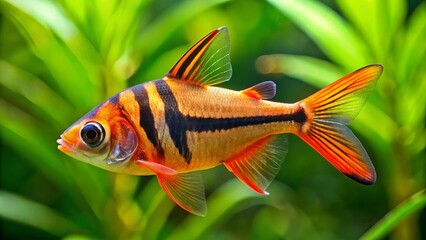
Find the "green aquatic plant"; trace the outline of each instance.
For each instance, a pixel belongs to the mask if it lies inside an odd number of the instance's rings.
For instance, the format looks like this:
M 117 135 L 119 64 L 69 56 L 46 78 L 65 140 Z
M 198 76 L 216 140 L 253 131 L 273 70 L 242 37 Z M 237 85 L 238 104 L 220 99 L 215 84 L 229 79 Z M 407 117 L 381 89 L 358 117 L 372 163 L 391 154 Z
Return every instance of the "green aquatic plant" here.
M 328 239 L 357 238 L 368 230 L 364 237 L 386 236 L 391 232 L 398 237 L 395 226 L 402 226 L 415 237 L 422 234 L 417 218 L 418 210 L 424 208 L 424 193 L 419 193 L 402 205 L 398 204 L 420 190 L 425 176 L 424 159 L 425 133 L 424 129 L 425 55 L 425 3 L 409 11 L 404 1 L 374 1 L 367 7 L 356 6 L 360 1 L 336 1 L 340 14 L 321 2 L 311 1 L 260 1 L 256 0 L 168 1 L 0 0 L 0 206 L 1 234 L 10 238 L 121 239 L 194 239 L 221 238 L 282 239 L 319 238 Z M 304 144 L 291 139 L 288 156 L 277 178 L 268 189 L 270 196 L 258 196 L 236 180 L 222 167 L 203 172 L 208 198 L 209 211 L 206 218 L 189 215 L 175 206 L 161 190 L 155 178 L 130 176 L 110 173 L 71 159 L 57 150 L 56 140 L 67 127 L 100 102 L 126 87 L 163 76 L 191 44 L 210 31 L 223 25 L 229 26 L 231 41 L 231 60 L 234 67 L 234 75 L 228 86 L 237 91 L 265 80 L 265 76 L 257 74 L 254 68 L 255 59 L 262 54 L 286 51 L 290 47 L 306 55 L 266 55 L 256 61 L 262 72 L 279 72 L 304 81 L 305 85 L 298 81 L 281 82 L 282 76 L 277 77 L 277 101 L 287 101 L 281 94 L 294 92 L 299 100 L 318 88 L 367 64 L 382 63 L 386 70 L 378 83 L 377 92 L 370 97 L 364 109 L 352 125 L 369 153 L 378 171 L 378 182 L 372 187 L 359 186 L 342 177 L 323 161 L 308 160 L 321 157 Z M 381 219 L 387 211 L 394 209 L 387 218 Z M 316 51 L 314 44 L 322 51 Z

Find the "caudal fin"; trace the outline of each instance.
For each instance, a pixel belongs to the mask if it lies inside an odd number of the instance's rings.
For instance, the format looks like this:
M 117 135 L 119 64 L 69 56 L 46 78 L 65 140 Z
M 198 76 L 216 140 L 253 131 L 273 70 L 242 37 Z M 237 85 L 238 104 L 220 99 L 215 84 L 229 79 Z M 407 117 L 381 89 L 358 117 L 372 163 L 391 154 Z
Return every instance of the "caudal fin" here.
M 364 105 L 369 94 L 374 87 L 383 70 L 382 65 L 369 65 L 354 72 L 340 79 L 314 94 L 299 102 L 304 109 L 307 116 L 307 120 L 298 133 L 301 138 L 317 151 L 342 173 L 363 184 L 373 184 L 376 179 L 376 174 L 374 168 L 368 155 L 360 142 L 348 127 L 344 126 L 356 117 Z

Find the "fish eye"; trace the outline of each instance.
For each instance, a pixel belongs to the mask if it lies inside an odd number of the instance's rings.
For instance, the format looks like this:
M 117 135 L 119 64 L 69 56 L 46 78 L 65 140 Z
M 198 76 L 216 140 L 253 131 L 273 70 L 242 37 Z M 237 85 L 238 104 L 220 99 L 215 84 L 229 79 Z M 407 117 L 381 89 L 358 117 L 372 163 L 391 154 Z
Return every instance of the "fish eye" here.
M 105 131 L 101 124 L 100 124 L 96 122 L 89 122 L 81 129 L 80 134 L 80 136 L 83 141 L 87 146 L 92 147 L 96 147 L 100 145 L 103 141 L 105 136 Z

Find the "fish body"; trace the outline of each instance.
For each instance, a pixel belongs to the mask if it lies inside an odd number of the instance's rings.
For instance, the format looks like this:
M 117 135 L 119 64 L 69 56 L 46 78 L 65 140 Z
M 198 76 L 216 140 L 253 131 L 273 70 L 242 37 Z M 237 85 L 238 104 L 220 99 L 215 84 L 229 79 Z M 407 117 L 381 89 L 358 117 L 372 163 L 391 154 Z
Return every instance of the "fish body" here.
M 201 88 L 195 85 L 190 85 L 178 80 L 166 79 L 139 85 L 120 93 L 117 97 L 122 109 L 128 113 L 135 112 L 135 114 L 129 114 L 131 123 L 138 135 L 142 138 L 139 142 L 147 143 L 141 150 L 139 158 L 160 163 L 177 171 L 184 172 L 207 169 L 222 163 L 229 159 L 236 153 L 243 151 L 251 144 L 263 138 L 281 133 L 288 133 L 296 131 L 304 117 L 301 108 L 294 104 L 286 104 L 256 99 L 237 91 L 214 87 Z M 132 170 L 134 175 L 146 175 L 139 166 Z M 145 114 L 153 117 L 141 117 L 140 112 L 151 112 Z
M 192 47 L 162 79 L 137 85 L 122 91 L 99 105 L 65 131 L 58 141 L 60 150 L 69 155 L 80 160 L 113 172 L 136 175 L 156 175 L 161 187 L 176 203 L 189 212 L 200 215 L 205 215 L 206 209 L 203 184 L 198 171 L 214 167 L 223 164 L 244 183 L 258 193 L 267 194 L 265 190 L 276 175 L 286 152 L 284 133 L 296 134 L 314 148 L 341 172 L 359 182 L 372 185 L 376 177 L 373 165 L 360 142 L 346 126 L 359 112 L 366 100 L 367 95 L 373 88 L 382 71 L 381 65 L 372 65 L 365 67 L 346 76 L 307 98 L 292 104 L 274 102 L 265 100 L 274 97 L 276 91 L 274 82 L 267 81 L 244 90 L 238 91 L 217 87 L 212 85 L 229 80 L 232 72 L 229 56 L 229 39 L 226 27 L 222 27 L 211 32 Z

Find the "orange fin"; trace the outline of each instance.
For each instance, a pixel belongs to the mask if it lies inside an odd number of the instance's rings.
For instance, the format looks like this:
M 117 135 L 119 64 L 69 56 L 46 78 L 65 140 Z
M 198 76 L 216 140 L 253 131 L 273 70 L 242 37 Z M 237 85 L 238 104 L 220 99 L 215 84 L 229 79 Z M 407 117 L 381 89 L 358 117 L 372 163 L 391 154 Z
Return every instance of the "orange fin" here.
M 228 31 L 226 27 L 221 27 L 209 33 L 186 52 L 169 72 L 166 77 L 173 79 L 189 81 L 202 85 L 213 85 L 230 80 L 232 73 L 232 67 L 230 61 L 230 44 Z
M 276 85 L 274 82 L 270 81 L 266 81 L 261 83 L 260 83 L 251 87 L 241 91 L 244 94 L 253 98 L 258 99 L 269 99 L 274 97 L 276 93 Z
M 155 162 L 145 161 L 141 160 L 137 160 L 137 163 L 140 165 L 149 169 L 155 173 L 157 174 L 170 175 L 175 175 L 179 173 L 175 170 L 160 164 Z
M 327 86 L 316 93 L 301 101 L 311 110 L 314 111 L 315 118 L 320 119 L 324 119 L 338 122 L 346 124 L 350 123 L 358 114 L 364 105 L 369 94 L 375 87 L 376 83 L 382 72 L 383 68 L 381 65 L 375 64 L 377 65 L 369 65 L 347 75 Z
M 375 85 L 382 72 L 382 65 L 371 65 L 360 69 L 342 78 L 302 101 L 299 102 L 304 109 L 308 119 L 303 125 L 298 135 L 317 151 L 342 173 L 359 182 L 365 184 L 373 184 L 376 179 L 376 174 L 374 168 L 368 155 L 360 142 L 352 132 L 343 124 L 347 124 L 356 117 L 365 103 L 369 94 Z
M 268 136 L 250 145 L 240 153 L 223 163 L 227 169 L 235 174 L 235 176 L 252 189 L 261 194 L 268 194 L 265 190 L 276 176 L 280 168 L 280 166 L 287 152 L 286 143 L 287 142 L 285 136 L 281 135 L 282 136 Z
M 165 192 L 174 202 L 187 211 L 194 214 L 201 216 L 205 216 L 207 211 L 206 201 L 204 193 L 204 187 L 200 173 L 178 173 L 172 169 L 157 163 L 139 160 L 137 163 L 143 166 L 148 168 L 156 173 L 158 181 L 160 185 Z

